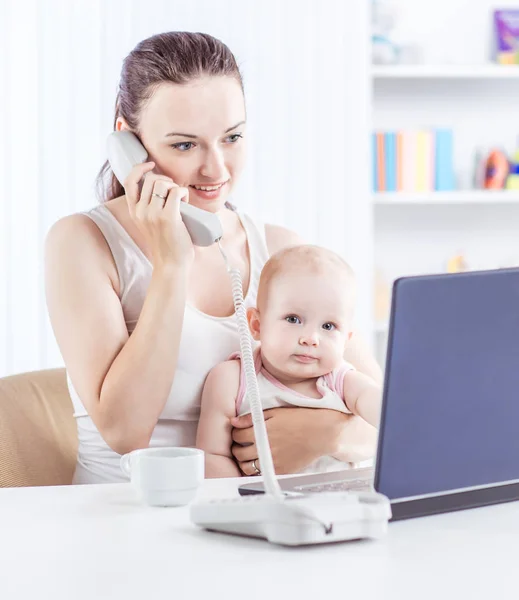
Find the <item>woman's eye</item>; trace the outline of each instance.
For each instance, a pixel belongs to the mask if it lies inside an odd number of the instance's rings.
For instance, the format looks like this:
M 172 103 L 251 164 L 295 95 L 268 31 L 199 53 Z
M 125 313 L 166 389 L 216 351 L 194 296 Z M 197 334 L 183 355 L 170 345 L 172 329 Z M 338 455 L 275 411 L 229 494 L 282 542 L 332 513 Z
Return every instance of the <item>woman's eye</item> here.
M 170 146 L 175 149 L 177 149 L 181 151 L 186 151 L 191 149 L 195 145 L 191 142 L 183 142 L 179 143 L 173 144 Z
M 241 134 L 232 134 L 226 138 L 226 141 L 233 143 L 237 142 L 239 138 L 241 138 L 244 136 Z
M 292 324 L 300 324 L 301 322 L 299 318 L 297 316 L 293 315 L 289 315 L 284 319 L 288 322 Z
M 327 331 L 332 331 L 334 328 L 335 330 L 335 325 L 332 323 L 326 323 L 321 327 Z

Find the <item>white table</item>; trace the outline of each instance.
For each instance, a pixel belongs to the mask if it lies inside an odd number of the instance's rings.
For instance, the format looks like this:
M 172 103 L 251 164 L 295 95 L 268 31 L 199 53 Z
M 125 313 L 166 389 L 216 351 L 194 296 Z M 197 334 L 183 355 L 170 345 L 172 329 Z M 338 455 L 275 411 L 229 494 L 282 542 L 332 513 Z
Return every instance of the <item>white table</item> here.
M 519 502 L 424 518 L 391 523 L 388 536 L 382 540 L 290 549 L 271 545 L 264 541 L 200 531 L 188 521 L 188 508 L 150 508 L 139 505 L 130 484 L 0 489 L 0 599 L 5 600 L 84 600 L 120 599 L 131 600 L 169 599 L 176 600 L 311 598 L 426 600 L 430 598 L 503 600 L 518 597 Z M 236 495 L 237 480 L 207 480 L 199 494 L 226 496 Z

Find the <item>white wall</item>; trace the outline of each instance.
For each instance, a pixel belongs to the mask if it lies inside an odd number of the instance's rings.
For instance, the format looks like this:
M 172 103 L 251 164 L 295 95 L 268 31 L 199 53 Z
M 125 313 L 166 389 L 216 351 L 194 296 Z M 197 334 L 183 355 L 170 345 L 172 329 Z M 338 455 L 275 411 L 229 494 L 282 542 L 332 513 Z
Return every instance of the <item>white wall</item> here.
M 295 228 L 309 241 L 329 246 L 347 257 L 359 273 L 361 298 L 358 318 L 361 329 L 369 333 L 371 322 L 372 215 L 369 201 L 370 185 L 369 167 L 370 91 L 368 77 L 368 6 L 364 0 L 329 0 L 323 4 L 309 0 L 267 0 L 247 2 L 240 0 L 73 0 L 5 0 L 0 5 L 0 145 L 0 375 L 63 364 L 46 315 L 43 292 L 42 259 L 43 240 L 51 224 L 64 215 L 89 208 L 94 203 L 93 180 L 105 157 L 104 140 L 112 125 L 114 99 L 122 59 L 140 39 L 165 30 L 200 30 L 221 38 L 235 52 L 244 74 L 250 122 L 250 161 L 235 199 L 241 208 L 265 220 Z

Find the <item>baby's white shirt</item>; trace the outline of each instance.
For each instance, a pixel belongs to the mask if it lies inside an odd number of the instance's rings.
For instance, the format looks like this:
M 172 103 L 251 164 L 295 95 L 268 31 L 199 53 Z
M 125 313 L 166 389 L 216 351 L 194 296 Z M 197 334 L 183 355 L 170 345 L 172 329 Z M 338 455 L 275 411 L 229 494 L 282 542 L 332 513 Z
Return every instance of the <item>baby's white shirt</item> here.
M 348 414 L 352 414 L 346 405 L 344 398 L 343 381 L 346 373 L 356 368 L 345 360 L 337 369 L 317 379 L 316 386 L 322 397 L 315 398 L 304 395 L 287 387 L 276 379 L 264 368 L 261 358 L 261 353 L 257 350 L 255 354 L 255 367 L 260 397 L 263 410 L 280 407 L 288 407 L 293 406 L 309 408 L 323 408 L 336 410 Z M 311 473 L 332 471 L 350 468 L 352 464 L 341 461 L 331 456 L 323 456 L 299 473 Z M 250 401 L 246 393 L 246 380 L 244 366 L 241 362 L 239 391 L 236 400 L 236 415 L 241 416 L 251 412 Z M 229 359 L 240 359 L 239 353 L 233 353 Z

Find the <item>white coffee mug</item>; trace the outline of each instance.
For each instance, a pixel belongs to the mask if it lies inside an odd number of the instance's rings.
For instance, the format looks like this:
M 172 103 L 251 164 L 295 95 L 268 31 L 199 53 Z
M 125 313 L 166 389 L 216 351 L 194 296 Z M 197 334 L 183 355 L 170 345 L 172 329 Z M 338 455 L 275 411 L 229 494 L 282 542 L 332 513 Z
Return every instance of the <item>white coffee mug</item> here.
M 136 450 L 122 456 L 120 460 L 121 469 L 128 476 L 143 502 L 152 506 L 179 506 L 187 504 L 193 499 L 200 484 L 204 478 L 204 453 L 201 449 L 180 447 L 162 447 Z

